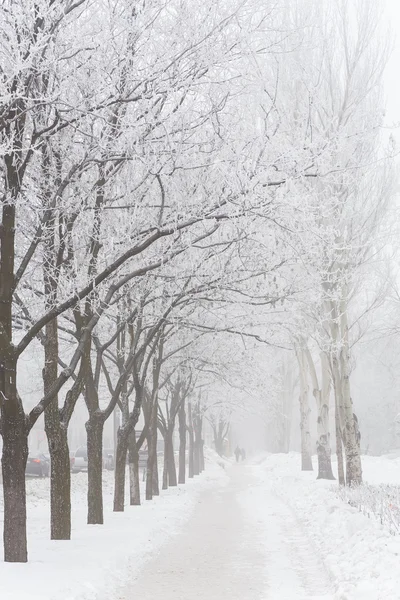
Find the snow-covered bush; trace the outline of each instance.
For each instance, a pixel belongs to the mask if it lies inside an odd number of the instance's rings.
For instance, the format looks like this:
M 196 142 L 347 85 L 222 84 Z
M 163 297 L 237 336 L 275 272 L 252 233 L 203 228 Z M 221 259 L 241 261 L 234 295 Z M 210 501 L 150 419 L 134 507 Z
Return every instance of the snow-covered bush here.
M 352 487 L 342 487 L 337 491 L 340 498 L 370 518 L 378 520 L 392 535 L 400 535 L 400 486 L 387 484 L 375 485 L 363 484 L 363 485 Z

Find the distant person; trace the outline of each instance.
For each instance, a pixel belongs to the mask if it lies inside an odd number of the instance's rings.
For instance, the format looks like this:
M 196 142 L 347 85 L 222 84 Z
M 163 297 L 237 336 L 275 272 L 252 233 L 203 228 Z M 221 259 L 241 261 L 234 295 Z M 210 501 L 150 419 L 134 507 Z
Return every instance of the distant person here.
M 241 457 L 243 461 L 246 459 L 246 453 L 244 448 L 242 448 L 241 451 Z
M 237 446 L 235 450 L 236 462 L 239 462 L 241 455 L 241 451 L 239 447 Z

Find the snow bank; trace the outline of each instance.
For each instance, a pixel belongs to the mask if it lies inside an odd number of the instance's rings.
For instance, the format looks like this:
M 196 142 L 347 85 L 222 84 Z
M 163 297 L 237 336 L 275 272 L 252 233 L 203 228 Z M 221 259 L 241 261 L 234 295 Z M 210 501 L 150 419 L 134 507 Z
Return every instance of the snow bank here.
M 330 575 L 336 591 L 334 596 L 335 600 L 363 600 L 400 599 L 400 572 L 398 567 L 400 558 L 400 537 L 395 537 L 376 520 L 370 519 L 356 508 L 343 501 L 338 495 L 336 485 L 331 482 L 317 481 L 315 473 L 300 473 L 300 455 L 298 454 L 265 456 L 260 465 L 252 467 L 254 471 L 268 491 L 273 493 L 288 506 L 299 522 L 317 551 Z M 365 457 L 363 463 L 366 482 L 400 483 L 400 469 L 396 461 L 385 458 L 375 458 Z
M 18 564 L 0 563 L 0 600 L 108 600 L 112 597 L 118 597 L 118 591 L 169 538 L 181 530 L 190 516 L 202 491 L 211 487 L 224 485 L 227 479 L 226 474 L 211 453 L 207 453 L 207 467 L 205 473 L 184 485 L 169 489 L 151 502 L 145 502 L 139 507 L 126 506 L 124 513 L 112 513 L 113 473 L 104 472 L 104 512 L 105 524 L 101 526 L 87 526 L 86 519 L 87 474 L 72 475 L 73 532 L 71 541 L 49 541 L 49 481 L 37 479 L 27 480 L 29 564 Z M 0 522 L 3 517 L 0 504 Z

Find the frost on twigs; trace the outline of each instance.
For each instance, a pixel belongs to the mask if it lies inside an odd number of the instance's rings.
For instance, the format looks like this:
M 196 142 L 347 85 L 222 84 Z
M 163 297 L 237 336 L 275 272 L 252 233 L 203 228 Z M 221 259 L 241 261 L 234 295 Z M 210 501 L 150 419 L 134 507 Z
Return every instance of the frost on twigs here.
M 337 491 L 340 498 L 351 506 L 358 509 L 361 513 L 368 517 L 377 521 L 393 535 L 400 535 L 400 486 L 385 484 L 377 485 L 363 484 L 363 485 L 352 487 L 342 487 Z

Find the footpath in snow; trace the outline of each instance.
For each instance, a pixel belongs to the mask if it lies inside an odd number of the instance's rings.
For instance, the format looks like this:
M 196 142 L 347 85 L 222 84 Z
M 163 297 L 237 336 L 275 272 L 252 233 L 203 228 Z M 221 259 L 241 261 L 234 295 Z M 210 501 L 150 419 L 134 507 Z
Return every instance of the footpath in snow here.
M 229 482 L 223 487 L 212 488 L 199 497 L 195 510 L 187 526 L 181 533 L 168 541 L 126 586 L 117 600 L 162 597 L 166 600 L 400 600 L 400 574 L 398 568 L 400 553 L 400 537 L 394 537 L 374 519 L 369 519 L 339 497 L 336 482 L 316 481 L 316 473 L 301 473 L 299 469 L 300 459 L 297 454 L 260 457 L 256 464 L 234 465 L 228 470 Z M 376 459 L 366 457 L 364 461 L 365 478 L 371 483 L 400 481 L 400 467 L 386 458 Z
M 300 458 L 297 454 L 261 456 L 256 462 L 235 465 L 217 460 L 209 453 L 207 472 L 184 486 L 173 489 L 141 507 L 127 507 L 125 513 L 112 514 L 112 474 L 105 474 L 105 525 L 92 527 L 85 524 L 86 477 L 82 474 L 73 478 L 73 540 L 69 542 L 49 542 L 48 481 L 28 481 L 29 546 L 30 562 L 26 565 L 0 564 L 0 600 L 129 600 L 155 598 L 172 600 L 400 600 L 400 535 L 391 535 L 391 530 L 370 512 L 369 516 L 347 503 L 348 496 L 339 496 L 336 482 L 315 481 L 316 473 L 300 473 L 299 468 Z M 369 495 L 377 483 L 400 485 L 400 459 L 365 457 L 363 462 Z
M 50 541 L 49 504 L 49 479 L 28 479 L 27 484 L 28 542 L 29 564 L 12 564 L 2 562 L 2 553 L 0 549 L 0 600 L 110 600 L 119 597 L 119 591 L 128 579 L 132 578 L 169 538 L 177 534 L 183 529 L 194 510 L 198 499 L 209 490 L 223 487 L 228 479 L 224 469 L 214 453 L 210 453 L 206 472 L 179 487 L 171 488 L 149 502 L 144 501 L 141 507 L 130 507 L 127 499 L 124 513 L 113 513 L 113 473 L 104 471 L 104 526 L 86 525 L 87 474 L 72 475 L 72 541 Z M 2 489 L 0 484 L 0 532 L 3 527 Z
M 137 578 L 129 584 L 121 597 L 125 600 L 136 598 L 156 598 L 162 593 L 163 600 L 281 600 L 302 600 L 308 598 L 332 598 L 330 580 L 315 552 L 309 545 L 300 525 L 283 503 L 268 491 L 251 467 L 236 465 L 229 470 L 229 483 L 223 488 L 208 491 L 202 496 L 190 521 L 183 533 L 168 542 L 161 552 L 151 560 Z

